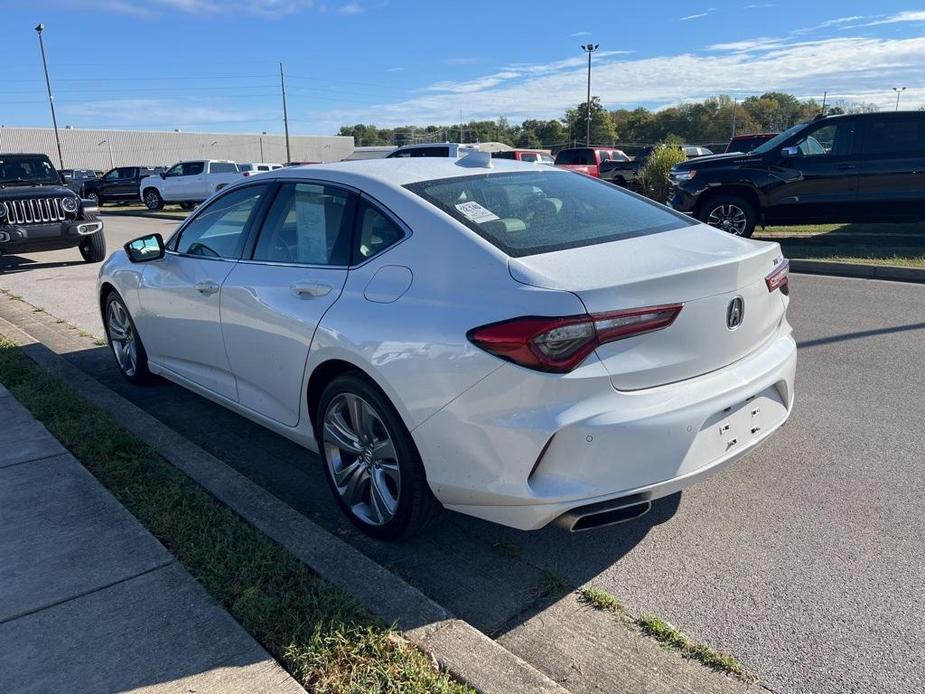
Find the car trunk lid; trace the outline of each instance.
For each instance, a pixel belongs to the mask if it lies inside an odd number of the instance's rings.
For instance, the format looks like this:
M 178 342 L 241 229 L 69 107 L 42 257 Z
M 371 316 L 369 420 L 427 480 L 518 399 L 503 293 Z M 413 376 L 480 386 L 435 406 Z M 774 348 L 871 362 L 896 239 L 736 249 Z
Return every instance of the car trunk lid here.
M 509 260 L 511 276 L 523 284 L 570 291 L 577 295 L 591 314 L 680 303 L 684 306 L 673 324 L 661 330 L 600 345 L 595 352 L 610 374 L 613 386 L 621 390 L 634 390 L 679 381 L 719 369 L 748 355 L 772 338 L 785 315 L 786 299 L 779 291 L 769 292 L 765 279 L 782 258 L 779 245 L 740 238 L 700 224 L 664 232 Z M 729 325 L 733 303 L 738 298 L 741 302 L 738 324 Z

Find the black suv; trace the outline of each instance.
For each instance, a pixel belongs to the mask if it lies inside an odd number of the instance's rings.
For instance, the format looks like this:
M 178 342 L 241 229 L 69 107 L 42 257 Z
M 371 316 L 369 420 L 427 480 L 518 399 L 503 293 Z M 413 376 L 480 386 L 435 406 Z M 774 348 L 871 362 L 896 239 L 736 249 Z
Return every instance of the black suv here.
M 106 250 L 102 221 L 98 219 L 95 206 L 88 201 L 81 200 L 73 191 L 64 186 L 58 173 L 45 154 L 0 154 L 0 254 L 42 251 L 77 247 L 86 262 L 99 262 L 104 259 Z
M 142 179 L 155 174 L 155 169 L 150 167 L 129 166 L 112 169 L 98 179 L 84 183 L 83 196 L 101 206 L 106 203 L 134 201 L 142 201 L 139 185 Z
M 833 222 L 892 222 L 925 220 L 925 111 L 857 114 L 823 117 L 793 127 L 746 154 L 734 153 L 694 159 L 671 168 L 668 205 L 677 210 L 692 214 L 702 221 L 738 235 L 750 236 L 756 224 L 807 224 Z

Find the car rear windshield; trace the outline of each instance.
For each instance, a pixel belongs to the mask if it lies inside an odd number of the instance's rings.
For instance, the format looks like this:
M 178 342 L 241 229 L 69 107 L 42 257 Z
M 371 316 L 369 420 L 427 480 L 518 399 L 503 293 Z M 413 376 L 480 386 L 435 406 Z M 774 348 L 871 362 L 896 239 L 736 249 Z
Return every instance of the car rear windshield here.
M 598 179 L 572 173 L 552 170 L 548 172 L 523 172 L 483 174 L 415 183 L 406 187 L 474 231 L 510 256 L 519 257 L 608 242 L 624 238 L 646 235 L 697 224 L 685 216 Z
M 593 150 L 585 148 L 579 148 L 575 149 L 565 149 L 558 152 L 555 159 L 555 165 L 586 165 L 591 166 L 597 163 Z

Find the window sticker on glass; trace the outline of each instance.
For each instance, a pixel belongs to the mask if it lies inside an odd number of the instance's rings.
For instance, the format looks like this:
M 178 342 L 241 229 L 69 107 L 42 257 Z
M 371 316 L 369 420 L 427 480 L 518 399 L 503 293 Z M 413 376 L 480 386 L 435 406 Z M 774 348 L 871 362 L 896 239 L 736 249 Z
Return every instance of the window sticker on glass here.
M 482 223 L 499 219 L 499 217 L 486 208 L 473 200 L 468 202 L 460 203 L 455 205 L 456 209 L 468 219 L 477 223 Z

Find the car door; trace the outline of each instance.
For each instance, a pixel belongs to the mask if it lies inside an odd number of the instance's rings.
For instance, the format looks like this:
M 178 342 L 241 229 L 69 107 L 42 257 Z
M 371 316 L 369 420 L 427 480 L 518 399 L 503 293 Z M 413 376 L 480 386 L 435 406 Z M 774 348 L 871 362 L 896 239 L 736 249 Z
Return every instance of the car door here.
M 183 169 L 183 174 L 180 178 L 179 191 L 178 195 L 174 197 L 175 200 L 188 201 L 197 201 L 204 200 L 208 195 L 206 181 L 206 163 L 199 161 L 197 162 L 185 162 Z
M 346 280 L 356 196 L 347 190 L 327 184 L 306 181 L 281 183 L 248 258 L 235 264 L 222 289 L 222 326 L 225 350 L 237 383 L 239 403 L 285 425 L 295 426 L 299 420 L 303 375 L 313 335 L 324 314 L 338 299 Z
M 112 169 L 107 172 L 99 182 L 97 187 L 100 197 L 105 198 L 110 195 L 113 187 L 118 179 L 119 169 Z
M 197 211 L 169 242 L 164 259 L 146 264 L 138 294 L 141 309 L 135 320 L 151 361 L 201 387 L 231 400 L 237 399 L 236 387 L 224 348 L 220 318 L 222 286 L 240 256 L 251 225 L 261 212 L 269 186 L 258 183 L 229 191 Z
M 185 171 L 188 164 L 181 162 L 171 167 L 164 173 L 162 183 L 160 187 L 161 196 L 165 200 L 172 200 L 170 201 L 182 200 L 181 196 L 185 180 Z
M 774 154 L 778 162 L 769 171 L 779 182 L 768 191 L 768 218 L 774 221 L 838 221 L 852 218 L 857 213 L 858 160 L 855 118 L 840 119 L 821 121 L 818 125 L 802 132 Z
M 133 167 L 120 167 L 117 171 L 117 176 L 110 186 L 109 197 L 117 199 L 123 199 L 134 196 L 138 193 L 134 181 L 134 176 L 136 169 Z
M 859 169 L 859 200 L 867 217 L 887 221 L 898 218 L 925 217 L 925 114 L 887 115 L 864 119 Z

